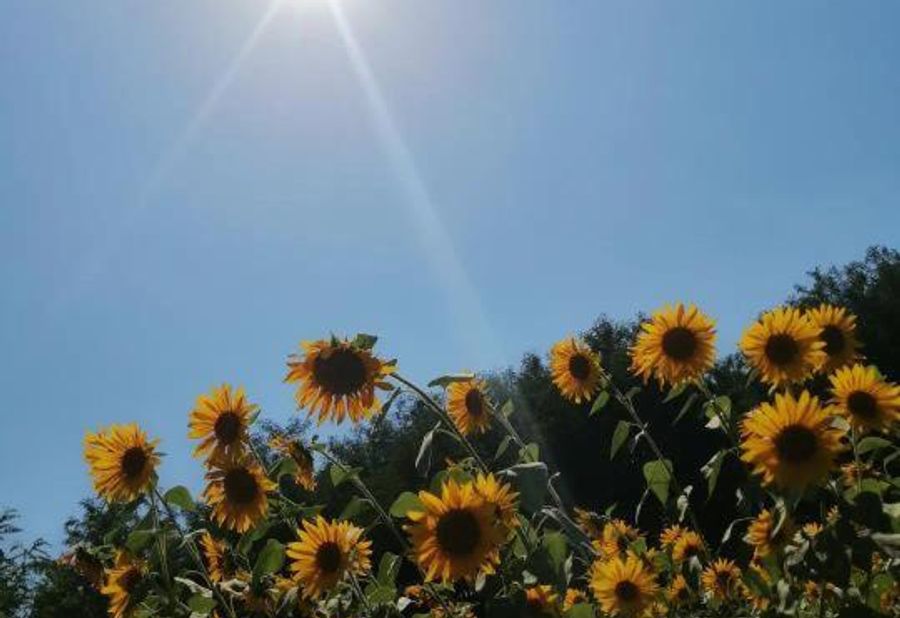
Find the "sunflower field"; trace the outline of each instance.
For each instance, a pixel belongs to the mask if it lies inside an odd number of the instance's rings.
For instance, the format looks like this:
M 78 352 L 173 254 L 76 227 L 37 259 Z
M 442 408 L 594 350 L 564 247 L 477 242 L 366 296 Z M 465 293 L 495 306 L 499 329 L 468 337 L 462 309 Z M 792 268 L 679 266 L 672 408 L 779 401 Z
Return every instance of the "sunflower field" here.
M 316 333 L 285 360 L 284 384 L 293 390 L 298 412 L 318 425 L 356 426 L 358 436 L 374 435 L 393 406 L 413 405 L 428 424 L 415 442 L 415 474 L 387 500 L 369 485 L 383 471 L 357 466 L 348 453 L 297 424 L 282 428 L 266 420 L 249 392 L 225 383 L 199 395 L 184 419 L 198 465 L 205 469 L 205 487 L 195 496 L 185 486 L 161 487 L 156 474 L 164 464 L 159 442 L 135 424 L 122 423 L 87 432 L 83 445 L 85 464 L 104 509 L 128 509 L 129 516 L 99 538 L 78 543 L 61 560 L 106 599 L 110 617 L 400 617 L 549 616 L 575 618 L 611 616 L 900 616 L 900 388 L 866 353 L 884 343 L 867 341 L 857 315 L 848 307 L 826 302 L 790 303 L 762 311 L 745 329 L 724 371 L 714 317 L 688 301 L 657 307 L 631 333 L 622 354 L 608 354 L 586 336 L 565 335 L 547 351 L 547 374 L 553 391 L 572 411 L 552 421 L 557 427 L 603 425 L 604 443 L 591 452 L 579 451 L 578 469 L 602 469 L 616 462 L 633 470 L 619 478 L 640 496 L 635 504 L 582 504 L 573 499 L 558 465 L 568 444 L 544 445 L 522 434 L 527 405 L 497 377 L 460 371 L 418 385 L 406 377 L 402 359 L 389 358 L 390 345 L 367 333 L 347 337 Z M 716 446 L 695 469 L 685 469 L 689 451 L 708 435 Z M 649 399 L 672 410 L 668 417 L 646 414 Z

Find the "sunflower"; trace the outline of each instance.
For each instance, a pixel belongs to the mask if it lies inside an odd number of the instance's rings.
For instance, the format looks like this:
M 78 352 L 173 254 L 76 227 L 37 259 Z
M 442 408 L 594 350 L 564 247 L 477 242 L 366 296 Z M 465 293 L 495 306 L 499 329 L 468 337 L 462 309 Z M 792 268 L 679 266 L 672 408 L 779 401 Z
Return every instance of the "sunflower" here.
M 99 558 L 96 556 L 84 546 L 78 544 L 75 549 L 64 554 L 58 559 L 58 564 L 71 568 L 80 575 L 96 590 L 100 590 L 104 582 L 104 572 L 103 565 Z
M 900 418 L 900 386 L 886 381 L 881 377 L 875 367 L 856 364 L 855 366 L 838 369 L 830 378 L 833 403 L 841 415 L 845 416 L 856 429 L 878 429 L 887 428 Z
M 155 469 L 161 458 L 154 452 L 159 440 L 148 440 L 147 434 L 135 424 L 127 425 L 113 425 L 96 433 L 88 433 L 84 440 L 84 457 L 89 466 L 95 491 L 109 502 L 125 502 L 133 500 L 149 489 L 155 480 Z
M 672 548 L 678 540 L 687 530 L 687 529 L 677 524 L 664 528 L 660 535 L 660 545 L 664 548 Z
M 330 591 L 347 575 L 359 576 L 368 572 L 371 567 L 371 542 L 362 538 L 363 530 L 349 522 L 343 521 L 330 522 L 318 515 L 315 520 L 304 521 L 302 529 L 298 531 L 298 541 L 289 544 L 285 554 L 291 559 L 290 570 L 304 597 L 312 599 L 317 598 Z
M 824 530 L 824 526 L 818 522 L 809 522 L 804 524 L 801 529 L 804 535 L 811 539 L 816 537 Z
M 677 563 L 689 560 L 694 557 L 700 558 L 706 551 L 705 544 L 701 536 L 697 532 L 690 530 L 686 530 L 678 539 L 674 544 L 672 548 L 672 558 Z
M 551 586 L 547 585 L 536 585 L 526 588 L 526 604 L 532 614 L 538 614 L 555 615 L 557 611 L 558 596 Z
M 604 522 L 600 515 L 590 510 L 574 507 L 575 520 L 578 526 L 586 536 L 593 540 L 601 539 Z
M 702 585 L 710 598 L 721 601 L 730 599 L 740 592 L 742 587 L 741 570 L 732 560 L 718 559 L 703 571 L 701 578 Z
M 565 398 L 577 404 L 591 400 L 599 389 L 601 380 L 600 358 L 599 354 L 595 353 L 582 341 L 571 338 L 566 338 L 558 342 L 552 347 L 550 355 L 550 368 L 553 382 Z
M 470 379 L 451 383 L 447 388 L 447 411 L 454 424 L 465 437 L 475 433 L 485 433 L 489 427 L 492 405 L 487 395 L 487 386 L 483 380 L 475 379 Z
M 294 476 L 294 480 L 296 484 L 310 492 L 316 490 L 316 484 L 314 464 L 312 453 L 298 440 L 294 439 L 293 440 L 281 435 L 276 435 L 271 438 L 269 443 L 270 447 L 287 457 L 293 462 L 296 468 L 296 472 Z
M 775 387 L 804 380 L 826 357 L 822 349 L 825 344 L 819 340 L 820 329 L 811 323 L 798 309 L 781 307 L 764 313 L 758 321 L 745 330 L 739 344 L 743 353 L 759 373 L 761 380 Z
M 594 540 L 592 544 L 602 557 L 606 558 L 610 558 L 624 555 L 631 544 L 641 538 L 640 531 L 620 519 L 613 519 L 605 524 L 600 539 Z
M 759 514 L 750 524 L 745 537 L 745 541 L 754 548 L 754 557 L 763 558 L 771 554 L 775 554 L 785 547 L 791 539 L 796 529 L 794 523 L 786 514 L 778 527 L 777 513 L 773 513 L 767 509 L 763 509 Z
M 347 340 L 329 339 L 301 343 L 304 353 L 300 356 L 292 355 L 288 362 L 288 372 L 284 380 L 289 383 L 298 383 L 295 399 L 299 407 L 308 409 L 310 416 L 317 415 L 319 425 L 329 419 L 339 424 L 348 416 L 354 424 L 373 415 L 380 406 L 375 394 L 375 388 L 389 388 L 382 380 L 394 371 L 393 363 L 385 362 L 374 355 L 368 348 Z
M 693 597 L 693 592 L 683 574 L 679 574 L 674 577 L 666 591 L 666 597 L 672 606 L 677 607 L 683 606 L 689 603 Z
M 201 440 L 194 452 L 195 457 L 231 455 L 243 453 L 246 443 L 249 438 L 249 427 L 258 406 L 247 401 L 243 388 L 239 388 L 233 391 L 229 383 L 213 389 L 209 394 L 203 394 L 198 397 L 189 417 L 189 438 Z
M 573 588 L 568 588 L 566 591 L 563 603 L 563 608 L 564 612 L 568 612 L 573 606 L 581 604 L 586 604 L 590 602 L 587 593 L 579 589 Z
M 809 310 L 806 314 L 810 322 L 816 327 L 820 329 L 819 337 L 824 345 L 823 349 L 825 356 L 820 370 L 825 373 L 829 373 L 854 361 L 858 356 L 859 342 L 856 338 L 856 316 L 850 313 L 845 308 L 824 304 Z
M 823 479 L 832 468 L 836 454 L 841 450 L 842 431 L 831 426 L 831 421 L 817 399 L 804 390 L 797 400 L 790 394 L 776 394 L 774 404 L 763 403 L 746 417 L 742 424 L 742 460 L 751 465 L 754 472 L 762 476 L 766 484 L 775 484 L 783 488 L 802 489 Z
M 211 581 L 215 583 L 226 581 L 233 578 L 235 574 L 234 565 L 230 564 L 230 560 L 226 543 L 213 537 L 207 530 L 200 536 L 200 547 L 205 565 Z
M 210 468 L 206 475 L 207 485 L 203 493 L 206 502 L 212 509 L 212 518 L 221 526 L 242 534 L 266 517 L 268 510 L 268 500 L 266 493 L 275 489 L 275 484 L 267 478 L 262 468 L 248 456 L 232 456 L 212 458 L 209 462 Z
M 640 614 L 653 600 L 658 590 L 658 585 L 653 574 L 647 571 L 639 559 L 634 556 L 629 556 L 624 560 L 620 557 L 596 561 L 591 570 L 591 586 L 594 596 L 604 612 L 614 615 L 634 616 Z
M 510 485 L 497 480 L 493 474 L 489 473 L 487 475 L 479 473 L 474 482 L 475 491 L 489 504 L 494 507 L 496 519 L 504 526 L 509 529 L 519 526 L 518 513 L 518 499 L 519 495 Z
M 840 467 L 842 481 L 847 488 L 857 487 L 861 483 L 864 478 L 871 477 L 877 477 L 880 475 L 869 463 L 852 461 L 844 464 Z
M 132 615 L 136 603 L 134 597 L 136 592 L 143 582 L 146 574 L 144 563 L 131 557 L 127 552 L 119 550 L 116 555 L 114 566 L 106 571 L 106 582 L 100 592 L 107 597 L 109 602 L 109 615 L 113 618 L 124 618 Z
M 470 482 L 460 484 L 451 479 L 444 482 L 439 496 L 426 491 L 418 492 L 423 507 L 406 513 L 412 524 L 406 526 L 411 538 L 414 558 L 425 574 L 426 581 L 440 579 L 445 582 L 474 578 L 479 572 L 490 573 L 499 561 L 499 548 L 505 537 L 505 528 L 497 519 L 497 509 L 477 492 L 474 484 Z
M 687 306 L 679 303 L 673 307 L 668 305 L 654 312 L 650 320 L 643 323 L 635 343 L 631 348 L 631 371 L 647 381 L 654 376 L 661 386 L 676 385 L 696 380 L 711 368 L 715 361 L 715 344 L 716 334 L 714 322 L 693 305 Z

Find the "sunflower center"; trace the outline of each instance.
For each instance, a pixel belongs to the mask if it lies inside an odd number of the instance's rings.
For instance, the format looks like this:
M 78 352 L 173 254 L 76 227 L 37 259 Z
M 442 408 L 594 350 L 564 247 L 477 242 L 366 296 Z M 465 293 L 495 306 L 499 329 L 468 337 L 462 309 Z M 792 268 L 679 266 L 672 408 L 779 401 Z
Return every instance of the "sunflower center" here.
M 689 559 L 695 556 L 699 556 L 700 552 L 700 549 L 698 545 L 694 543 L 688 543 L 685 548 L 683 554 L 685 558 Z
M 348 395 L 358 392 L 365 383 L 366 379 L 366 367 L 359 353 L 351 349 L 345 348 L 337 348 L 326 356 L 318 356 L 314 362 L 313 372 L 316 382 L 329 393 L 340 396 Z
M 469 510 L 455 509 L 447 512 L 439 521 L 436 528 L 437 541 L 443 551 L 452 556 L 457 557 L 468 556 L 477 546 L 481 538 L 481 532 L 479 524 L 476 518 Z
M 639 595 L 639 590 L 636 584 L 628 580 L 624 580 L 616 584 L 615 589 L 615 594 L 620 601 L 627 602 L 631 602 L 637 599 Z
M 121 578 L 120 581 L 121 588 L 130 594 L 136 590 L 142 578 L 140 571 L 137 569 L 132 568 L 124 573 Z
M 717 572 L 716 577 L 717 584 L 720 588 L 725 589 L 729 587 L 731 580 L 731 575 L 730 571 L 723 571 L 725 570 Z
M 121 469 L 125 477 L 129 479 L 133 479 L 140 476 L 143 472 L 148 459 L 147 455 L 142 447 L 138 446 L 134 446 L 125 451 L 121 460 Z
M 589 360 L 583 354 L 576 354 L 569 359 L 568 367 L 571 375 L 576 379 L 580 381 L 586 380 L 590 376 L 591 368 Z
M 243 505 L 251 503 L 258 496 L 259 487 L 253 474 L 243 468 L 236 468 L 226 473 L 224 480 L 224 487 L 226 496 L 229 502 L 234 504 Z
M 844 349 L 846 345 L 846 341 L 843 333 L 836 325 L 828 325 L 823 328 L 819 338 L 825 343 L 824 350 L 828 356 L 834 356 L 841 353 Z
M 340 567 L 342 559 L 342 554 L 339 546 L 334 542 L 329 541 L 320 545 L 316 553 L 316 564 L 321 571 L 327 574 L 334 574 Z
M 662 347 L 665 354 L 670 358 L 677 361 L 685 361 L 691 358 L 694 354 L 697 348 L 697 339 L 694 333 L 688 328 L 679 326 L 669 330 L 663 335 L 662 342 Z
M 239 436 L 241 428 L 241 421 L 239 416 L 235 412 L 229 411 L 219 415 L 215 423 L 214 430 L 217 440 L 223 444 L 228 445 L 232 444 Z
M 782 430 L 775 440 L 775 447 L 780 459 L 790 464 L 802 464 L 811 459 L 817 451 L 818 443 L 815 433 L 807 427 L 799 425 L 791 425 Z
M 470 389 L 466 395 L 465 399 L 465 403 L 467 411 L 471 416 L 480 417 L 484 411 L 484 403 L 483 398 L 479 390 L 475 389 Z
M 786 334 L 777 334 L 769 338 L 766 344 L 765 353 L 768 359 L 774 364 L 778 366 L 785 366 L 791 364 L 796 358 L 799 352 L 799 348 L 794 338 Z
M 858 417 L 870 419 L 877 416 L 877 401 L 870 393 L 862 391 L 854 391 L 847 397 L 847 405 L 851 414 Z

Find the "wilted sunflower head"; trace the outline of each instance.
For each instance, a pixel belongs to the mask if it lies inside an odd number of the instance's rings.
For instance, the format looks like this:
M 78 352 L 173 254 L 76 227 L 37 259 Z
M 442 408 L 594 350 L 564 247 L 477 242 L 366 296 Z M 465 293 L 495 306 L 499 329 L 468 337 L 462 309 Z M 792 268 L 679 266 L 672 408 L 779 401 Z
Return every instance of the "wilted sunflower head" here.
M 149 489 L 155 480 L 155 469 L 161 458 L 154 452 L 159 440 L 148 440 L 147 434 L 135 424 L 113 425 L 96 433 L 88 433 L 84 440 L 84 457 L 89 466 L 95 492 L 110 502 L 125 502 L 133 500 Z
M 515 492 L 510 484 L 500 481 L 491 473 L 485 474 L 479 473 L 474 482 L 475 491 L 490 505 L 494 508 L 496 520 L 509 529 L 519 526 L 518 513 L 518 502 L 519 494 Z
M 100 592 L 109 599 L 109 613 L 112 618 L 122 618 L 130 616 L 138 601 L 136 597 L 145 580 L 146 568 L 143 562 L 135 559 L 125 551 L 119 550 L 116 555 L 114 566 L 106 571 L 106 581 Z
M 195 457 L 232 455 L 243 453 L 249 436 L 249 428 L 258 406 L 248 401 L 242 387 L 233 391 L 229 383 L 213 388 L 210 393 L 199 396 L 189 417 L 189 438 L 201 440 L 194 452 Z
M 650 320 L 643 323 L 631 351 L 631 371 L 647 381 L 654 376 L 661 386 L 674 385 L 696 380 L 712 367 L 715 361 L 715 344 L 716 334 L 714 322 L 694 305 L 687 306 L 679 303 L 674 306 L 667 306 L 654 312 Z
M 550 356 L 550 369 L 553 381 L 563 397 L 577 404 L 583 401 L 590 401 L 600 388 L 601 377 L 600 360 L 599 354 L 592 351 L 583 341 L 570 337 L 557 342 L 551 349 Z
M 492 404 L 487 394 L 487 384 L 482 380 L 474 378 L 452 382 L 447 387 L 447 410 L 451 419 L 462 434 L 466 436 L 476 433 L 485 433 L 489 427 L 491 420 Z
M 207 485 L 203 493 L 206 502 L 212 509 L 212 518 L 222 527 L 242 534 L 264 519 L 268 512 L 268 503 L 267 492 L 275 490 L 275 484 L 267 478 L 262 468 L 246 455 L 234 455 L 214 458 L 209 461 L 209 469 L 206 475 Z
M 780 551 L 789 543 L 796 529 L 795 525 L 789 516 L 778 511 L 773 512 L 765 508 L 749 525 L 746 536 L 745 541 L 754 548 L 754 557 L 762 558 Z
M 860 344 L 856 337 L 856 317 L 844 308 L 821 303 L 818 307 L 809 310 L 806 315 L 811 323 L 820 330 L 819 337 L 823 344 L 824 356 L 820 370 L 825 373 L 829 373 L 854 361 L 859 356 L 858 351 Z
M 294 464 L 296 471 L 294 478 L 295 483 L 308 491 L 314 491 L 316 486 L 314 462 L 312 452 L 299 440 L 280 435 L 274 435 L 269 442 L 270 447 L 291 460 Z
M 797 400 L 790 393 L 776 394 L 774 404 L 766 402 L 751 412 L 744 420 L 742 426 L 742 460 L 749 464 L 755 473 L 761 475 L 765 484 L 775 484 L 780 487 L 801 490 L 824 479 L 832 469 L 836 455 L 842 450 L 841 439 L 844 433 L 831 425 L 831 419 L 820 405 L 818 399 L 804 390 Z
M 811 323 L 809 319 L 796 308 L 780 307 L 763 314 L 760 319 L 745 330 L 740 341 L 740 348 L 749 362 L 758 372 L 762 381 L 775 387 L 804 380 L 815 368 L 820 366 L 826 357 L 822 349 L 825 345 L 819 338 L 820 329 Z
M 371 569 L 371 542 L 363 539 L 363 530 L 347 521 L 329 521 L 318 515 L 315 520 L 306 520 L 298 532 L 298 541 L 289 544 L 286 554 L 291 561 L 289 567 L 293 577 L 298 582 L 301 593 L 305 598 L 316 599 L 331 591 L 349 574 L 360 577 Z
M 718 559 L 705 569 L 701 576 L 701 582 L 707 595 L 712 599 L 722 601 L 735 598 L 741 590 L 741 570 L 732 560 Z
M 488 502 L 476 489 L 473 482 L 460 483 L 450 479 L 443 483 L 439 496 L 426 491 L 419 492 L 421 507 L 406 513 L 411 522 L 407 527 L 412 542 L 414 558 L 425 574 L 426 581 L 438 580 L 449 582 L 464 579 L 471 580 L 480 572 L 491 573 L 499 560 L 499 549 L 506 536 L 506 528 L 498 518 L 496 506 Z
M 849 422 L 859 430 L 870 429 L 886 429 L 900 419 L 900 387 L 883 379 L 874 366 L 867 367 L 859 364 L 839 369 L 830 377 L 832 401 L 839 414 L 846 417 Z
M 672 546 L 672 558 L 677 563 L 690 560 L 695 557 L 699 559 L 705 554 L 706 550 L 705 544 L 700 534 L 692 530 L 685 530 L 678 538 Z
M 526 598 L 526 603 L 529 610 L 529 615 L 556 615 L 558 612 L 558 595 L 550 585 L 536 585 L 525 588 Z
M 302 342 L 303 354 L 298 356 L 292 355 L 288 361 L 288 372 L 284 381 L 299 384 L 295 396 L 298 407 L 307 409 L 311 417 L 316 414 L 319 425 L 328 419 L 341 424 L 347 416 L 354 423 L 371 417 L 381 406 L 375 395 L 375 388 L 390 388 L 383 378 L 394 372 L 394 363 L 382 361 L 372 353 L 375 337 L 358 335 L 354 340 L 340 340 L 334 337 L 329 340 L 308 341 Z
M 606 560 L 597 560 L 591 570 L 590 583 L 594 596 L 604 612 L 614 615 L 631 616 L 640 615 L 650 604 L 659 590 L 654 574 L 648 570 L 636 556 L 630 556 L 626 558 L 616 557 Z

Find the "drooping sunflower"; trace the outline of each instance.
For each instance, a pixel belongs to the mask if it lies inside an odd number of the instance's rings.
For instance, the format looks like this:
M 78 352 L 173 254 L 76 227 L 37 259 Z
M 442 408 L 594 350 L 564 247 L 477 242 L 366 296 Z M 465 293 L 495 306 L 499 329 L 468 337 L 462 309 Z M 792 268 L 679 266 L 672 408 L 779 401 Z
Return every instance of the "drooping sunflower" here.
M 851 424 L 859 430 L 888 428 L 900 418 L 900 387 L 883 379 L 874 366 L 867 367 L 859 364 L 839 369 L 830 377 L 832 401 L 840 414 L 846 417 Z
M 780 551 L 788 544 L 797 528 L 789 516 L 785 515 L 779 527 L 778 514 L 764 508 L 749 525 L 746 536 L 745 541 L 754 548 L 754 557 L 763 558 Z
M 566 613 L 576 605 L 589 603 L 590 601 L 587 593 L 582 590 L 574 588 L 567 588 L 563 603 L 563 609 Z
M 352 341 L 333 338 L 329 340 L 308 341 L 302 342 L 303 355 L 291 355 L 288 361 L 288 371 L 285 382 L 298 384 L 295 399 L 298 407 L 307 409 L 310 416 L 316 415 L 319 424 L 329 420 L 341 424 L 348 415 L 352 423 L 356 423 L 373 415 L 381 406 L 375 395 L 375 388 L 389 388 L 383 379 L 394 371 L 393 363 L 383 361 L 372 353 L 370 348 Z
M 205 565 L 211 581 L 215 583 L 226 581 L 233 578 L 236 571 L 228 555 L 228 548 L 224 541 L 218 540 L 207 531 L 200 536 L 200 547 Z
M 601 556 L 605 558 L 610 558 L 620 556 L 624 556 L 631 544 L 641 538 L 640 531 L 621 519 L 612 519 L 604 525 L 600 539 L 592 541 L 592 544 Z
M 674 524 L 664 529 L 660 534 L 660 545 L 665 549 L 671 548 L 688 529 L 685 528 L 677 524 Z
M 312 454 L 299 440 L 290 438 L 280 435 L 274 435 L 269 442 L 269 446 L 289 459 L 294 463 L 296 470 L 294 477 L 295 483 L 308 491 L 314 491 L 316 486 L 314 462 Z
M 201 440 L 193 452 L 195 457 L 232 455 L 243 453 L 246 443 L 249 438 L 249 427 L 258 406 L 249 402 L 242 387 L 233 391 L 230 385 L 226 383 L 219 387 L 215 387 L 207 394 L 200 394 L 189 417 L 189 438 Z
M 606 560 L 597 560 L 591 570 L 590 583 L 594 596 L 604 612 L 614 615 L 633 616 L 640 614 L 652 602 L 658 591 L 658 585 L 653 574 L 646 570 L 641 561 L 634 556 L 630 556 L 624 559 L 617 557 Z
M 631 372 L 647 381 L 654 376 L 662 388 L 667 384 L 672 386 L 698 379 L 713 366 L 715 359 L 715 344 L 716 334 L 714 322 L 694 305 L 687 306 L 679 303 L 673 307 L 668 305 L 654 312 L 650 320 L 643 323 L 635 343 L 631 348 Z
M 708 596 L 712 599 L 722 601 L 735 598 L 737 594 L 741 592 L 742 584 L 740 568 L 732 560 L 718 559 L 705 569 L 701 576 L 701 582 Z
M 742 460 L 749 464 L 755 473 L 761 475 L 765 484 L 775 484 L 780 487 L 800 490 L 823 479 L 833 467 L 835 458 L 842 447 L 841 443 L 842 431 L 832 426 L 830 418 L 817 399 L 804 390 L 797 400 L 790 393 L 776 394 L 774 403 L 763 403 L 745 418 L 742 425 Z
M 693 598 L 694 594 L 683 574 L 679 574 L 674 577 L 666 591 L 666 598 L 673 607 L 681 607 L 690 603 Z
M 96 433 L 87 433 L 84 440 L 84 457 L 89 466 L 95 491 L 109 502 L 125 502 L 133 500 L 149 489 L 155 480 L 155 469 L 161 460 L 155 450 L 159 440 L 149 440 L 146 433 L 135 424 L 113 425 Z
M 507 528 L 511 529 L 519 526 L 518 511 L 518 493 L 514 491 L 511 485 L 501 482 L 491 473 L 486 474 L 479 473 L 474 482 L 475 491 L 489 504 L 494 507 L 496 520 Z
M 452 382 L 447 388 L 447 410 L 451 419 L 462 434 L 466 436 L 476 433 L 485 433 L 490 425 L 491 408 L 492 404 L 487 395 L 487 385 L 483 380 L 475 379 Z
M 426 582 L 438 579 L 448 582 L 464 579 L 473 579 L 479 572 L 492 573 L 495 565 L 499 562 L 499 548 L 505 537 L 505 527 L 497 518 L 497 509 L 478 493 L 471 482 L 458 483 L 451 479 L 444 482 L 439 496 L 426 491 L 418 492 L 423 510 L 412 510 L 406 514 L 412 522 L 406 527 L 412 541 L 414 558 L 425 574 Z
M 825 354 L 822 350 L 825 344 L 819 339 L 820 328 L 811 323 L 809 319 L 796 308 L 779 307 L 762 315 L 760 319 L 745 330 L 739 344 L 744 355 L 759 373 L 761 380 L 775 387 L 804 380 L 816 367 L 820 366 L 825 358 Z
M 601 375 L 599 354 L 595 353 L 582 341 L 571 337 L 562 340 L 553 345 L 550 355 L 550 369 L 553 381 L 563 397 L 577 404 L 583 401 L 590 401 L 600 388 Z
M 289 544 L 286 553 L 291 562 L 289 567 L 293 577 L 298 582 L 302 595 L 307 598 L 315 599 L 332 590 L 348 575 L 361 576 L 371 569 L 371 542 L 362 538 L 363 530 L 349 522 L 343 521 L 330 522 L 318 515 L 315 520 L 305 520 L 302 529 L 298 531 L 298 541 Z
M 706 550 L 704 541 L 698 533 L 692 530 L 687 530 L 679 537 L 672 547 L 672 558 L 677 564 L 695 557 L 699 558 L 703 556 Z
M 824 359 L 820 369 L 824 373 L 830 373 L 835 370 L 851 363 L 858 357 L 858 351 L 860 344 L 856 337 L 856 317 L 844 308 L 821 303 L 819 307 L 811 309 L 806 314 L 810 322 L 816 327 L 820 329 L 819 337 L 823 344 Z
M 526 588 L 526 603 L 531 615 L 537 614 L 540 615 L 556 615 L 558 612 L 558 595 L 550 585 L 536 585 Z
M 221 526 L 241 534 L 250 529 L 267 516 L 268 508 L 267 492 L 275 490 L 275 484 L 267 478 L 262 468 L 247 456 L 233 456 L 212 458 L 209 462 L 209 470 L 206 475 L 207 485 L 203 493 L 206 502 L 212 509 L 212 518 Z
M 112 618 L 124 618 L 131 616 L 137 603 L 135 595 L 145 578 L 146 572 L 144 563 L 131 557 L 127 552 L 119 550 L 116 555 L 114 566 L 107 570 L 105 583 L 100 592 L 109 599 L 109 613 Z
M 604 524 L 603 518 L 598 514 L 590 510 L 574 507 L 575 520 L 579 527 L 592 541 L 599 540 L 602 536 L 602 532 Z

